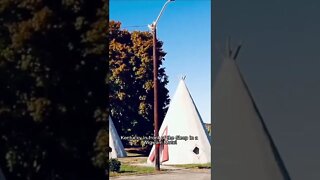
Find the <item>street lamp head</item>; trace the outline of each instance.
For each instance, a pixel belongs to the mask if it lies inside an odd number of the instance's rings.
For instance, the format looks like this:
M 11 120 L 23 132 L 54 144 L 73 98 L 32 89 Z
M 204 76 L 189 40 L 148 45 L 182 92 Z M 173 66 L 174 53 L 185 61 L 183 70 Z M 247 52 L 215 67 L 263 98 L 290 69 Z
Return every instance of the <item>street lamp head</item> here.
M 153 32 L 154 31 L 156 27 L 155 26 L 155 22 L 151 23 L 153 24 L 148 25 L 148 28 L 151 29 L 149 30 Z
M 167 0 L 171 2 L 176 1 L 174 0 Z

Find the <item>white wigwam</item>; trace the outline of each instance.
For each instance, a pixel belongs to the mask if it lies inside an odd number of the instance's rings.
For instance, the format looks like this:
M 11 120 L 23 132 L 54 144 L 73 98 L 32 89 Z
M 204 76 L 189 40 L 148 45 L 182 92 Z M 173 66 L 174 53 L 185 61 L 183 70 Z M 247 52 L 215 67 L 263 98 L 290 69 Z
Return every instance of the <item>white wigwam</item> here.
M 111 152 L 109 152 L 109 159 L 113 158 L 117 158 L 126 157 L 127 155 L 125 151 L 122 143 L 120 138 L 118 134 L 111 118 L 110 116 L 109 118 L 109 147 L 111 148 Z
M 213 174 L 213 179 L 230 180 L 236 179 L 239 180 L 289 180 L 290 178 L 288 173 L 273 142 L 271 137 L 248 88 L 243 78 L 235 61 L 237 55 L 240 48 L 240 45 L 234 56 L 229 48 L 227 57 L 223 59 L 219 73 L 216 79 L 213 91 L 213 119 L 214 127 L 212 135 L 214 139 L 213 156 L 214 161 Z
M 166 164 L 196 164 L 207 163 L 211 162 L 211 150 L 210 141 L 207 130 L 205 128 L 202 119 L 187 88 L 183 77 L 180 81 L 178 87 L 172 100 L 171 100 L 169 108 L 162 124 L 159 131 L 159 136 L 169 136 L 175 138 L 172 140 L 168 140 L 168 144 L 162 144 L 160 147 L 160 163 L 165 165 Z M 155 163 L 154 154 L 155 146 L 153 146 L 149 155 L 148 159 L 148 163 Z M 190 139 L 191 135 L 194 139 Z M 177 136 L 179 140 L 176 140 L 176 138 Z M 174 143 L 175 139 L 177 144 Z M 188 140 L 185 138 L 188 137 Z

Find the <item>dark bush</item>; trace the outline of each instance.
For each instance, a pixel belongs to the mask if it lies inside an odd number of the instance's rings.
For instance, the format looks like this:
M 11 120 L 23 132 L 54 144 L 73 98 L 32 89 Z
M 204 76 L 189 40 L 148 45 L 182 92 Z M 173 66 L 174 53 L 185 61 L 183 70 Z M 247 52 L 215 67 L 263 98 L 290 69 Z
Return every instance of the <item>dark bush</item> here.
M 116 159 L 110 159 L 109 162 L 109 170 L 113 172 L 120 172 L 121 162 Z

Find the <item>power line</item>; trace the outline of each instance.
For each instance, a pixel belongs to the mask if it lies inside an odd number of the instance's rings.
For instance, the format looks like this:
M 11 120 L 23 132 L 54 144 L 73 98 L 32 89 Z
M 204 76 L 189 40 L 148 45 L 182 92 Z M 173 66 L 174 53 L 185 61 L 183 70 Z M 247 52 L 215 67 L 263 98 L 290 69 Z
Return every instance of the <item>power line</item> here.
M 147 25 L 137 25 L 133 26 L 127 26 L 121 28 L 125 28 L 138 27 L 147 27 Z

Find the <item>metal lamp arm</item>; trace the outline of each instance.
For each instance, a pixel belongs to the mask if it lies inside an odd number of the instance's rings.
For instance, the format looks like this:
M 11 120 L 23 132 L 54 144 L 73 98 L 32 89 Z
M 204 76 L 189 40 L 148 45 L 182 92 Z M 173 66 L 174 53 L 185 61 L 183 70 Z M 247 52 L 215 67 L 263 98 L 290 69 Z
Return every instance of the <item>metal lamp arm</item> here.
M 161 10 L 156 20 L 153 24 L 154 28 L 156 26 L 158 21 L 162 14 L 168 3 L 169 3 L 174 0 L 168 0 L 164 5 Z

